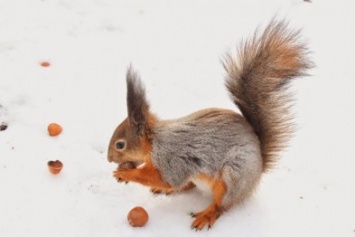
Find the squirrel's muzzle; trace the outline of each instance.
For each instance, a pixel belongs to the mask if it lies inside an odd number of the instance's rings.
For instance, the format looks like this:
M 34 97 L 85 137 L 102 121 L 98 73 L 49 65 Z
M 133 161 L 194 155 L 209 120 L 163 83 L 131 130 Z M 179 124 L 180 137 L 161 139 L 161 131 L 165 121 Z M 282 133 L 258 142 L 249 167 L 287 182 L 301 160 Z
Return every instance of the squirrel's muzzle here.
M 111 162 L 109 163 L 114 162 L 115 158 L 115 156 L 111 150 L 109 148 L 108 152 L 107 157 L 108 162 Z

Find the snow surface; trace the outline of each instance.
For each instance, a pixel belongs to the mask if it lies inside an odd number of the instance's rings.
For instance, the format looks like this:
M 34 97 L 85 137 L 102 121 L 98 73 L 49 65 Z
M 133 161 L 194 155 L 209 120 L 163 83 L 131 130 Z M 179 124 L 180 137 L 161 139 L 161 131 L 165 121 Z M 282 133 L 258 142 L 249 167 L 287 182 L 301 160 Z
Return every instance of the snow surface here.
M 328 0 L 308 2 L 300 0 L 207 0 L 148 0 L 0 0 L 0 122 L 8 123 L 8 129 L 0 132 L 0 237 L 36 236 L 94 237 L 111 236 L 295 236 L 327 236 L 332 237 L 355 236 L 355 110 L 354 106 L 355 4 L 353 0 L 335 1 Z M 223 69 L 219 61 L 225 52 L 232 51 L 240 40 L 251 35 L 259 24 L 265 25 L 275 14 L 288 19 L 294 28 L 303 28 L 304 38 L 308 40 L 316 67 L 311 72 L 312 76 L 295 82 L 293 88 L 297 102 L 294 108 L 299 129 L 276 169 L 265 175 L 254 197 L 242 205 L 235 207 L 220 217 L 213 229 L 195 233 L 190 229 L 191 219 L 187 213 L 201 210 L 209 204 L 210 195 L 201 188 L 181 194 L 166 196 L 153 196 L 146 187 L 135 184 L 119 184 L 111 177 L 116 165 L 106 162 L 106 150 L 111 134 L 119 122 L 126 117 L 125 90 L 125 72 L 130 62 L 140 72 L 145 83 L 153 110 L 163 118 L 179 117 L 198 109 L 215 106 L 235 109 L 227 94 L 223 84 Z M 151 217 L 144 228 L 131 228 L 125 218 L 129 210 L 137 205 L 145 207 Z M 46 161 L 59 159 L 65 164 L 62 172 L 56 176 L 49 174 Z M 63 125 L 64 132 L 58 137 L 48 137 L 46 129 L 51 121 Z M 39 65 L 43 61 L 49 61 L 52 66 L 45 68 Z

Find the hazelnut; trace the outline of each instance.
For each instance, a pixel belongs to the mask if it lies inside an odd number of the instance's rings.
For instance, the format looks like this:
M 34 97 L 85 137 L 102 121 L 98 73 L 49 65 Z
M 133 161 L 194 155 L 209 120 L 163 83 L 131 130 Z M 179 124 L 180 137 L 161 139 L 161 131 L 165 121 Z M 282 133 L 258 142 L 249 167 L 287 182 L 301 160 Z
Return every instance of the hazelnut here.
M 7 129 L 8 125 L 4 123 L 1 123 L 0 126 L 0 131 L 3 131 Z
M 61 161 L 57 160 L 55 161 L 48 161 L 47 165 L 48 165 L 49 170 L 52 174 L 56 174 L 60 173 L 60 172 L 63 167 L 63 163 Z
M 126 161 L 124 162 L 120 164 L 119 163 L 118 169 L 121 170 L 125 170 L 134 169 L 136 168 L 136 164 L 134 162 L 130 161 Z
M 43 67 L 49 67 L 50 65 L 51 64 L 47 61 L 44 61 L 39 64 Z
M 148 214 L 144 208 L 137 206 L 139 207 L 133 207 L 135 208 L 131 209 L 127 216 L 127 217 L 129 224 L 133 227 L 143 227 L 147 222 L 149 218 Z
M 59 124 L 55 123 L 51 123 L 49 124 L 47 129 L 50 136 L 56 136 L 60 134 L 62 132 L 62 128 Z

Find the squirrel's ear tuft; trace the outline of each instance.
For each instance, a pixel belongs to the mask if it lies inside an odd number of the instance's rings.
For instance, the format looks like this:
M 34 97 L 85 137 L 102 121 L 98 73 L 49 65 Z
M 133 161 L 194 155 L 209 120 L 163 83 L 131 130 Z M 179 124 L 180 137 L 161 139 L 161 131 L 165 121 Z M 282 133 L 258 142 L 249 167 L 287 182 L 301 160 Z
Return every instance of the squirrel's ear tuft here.
M 143 135 L 144 131 L 147 125 L 149 113 L 149 105 L 147 101 L 145 93 L 145 89 L 141 82 L 139 75 L 135 72 L 131 66 L 128 69 L 126 77 L 127 85 L 127 98 L 128 118 L 131 125 L 134 129 L 138 135 Z

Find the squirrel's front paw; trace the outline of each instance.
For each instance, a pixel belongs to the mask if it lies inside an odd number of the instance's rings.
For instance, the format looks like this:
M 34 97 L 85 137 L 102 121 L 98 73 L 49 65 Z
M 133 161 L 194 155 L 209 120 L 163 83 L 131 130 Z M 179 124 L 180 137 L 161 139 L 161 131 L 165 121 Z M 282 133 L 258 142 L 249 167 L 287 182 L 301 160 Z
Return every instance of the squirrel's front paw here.
M 129 180 L 127 180 L 127 178 L 125 174 L 126 172 L 123 170 L 117 170 L 113 172 L 113 177 L 119 182 L 125 182 L 127 184 Z

